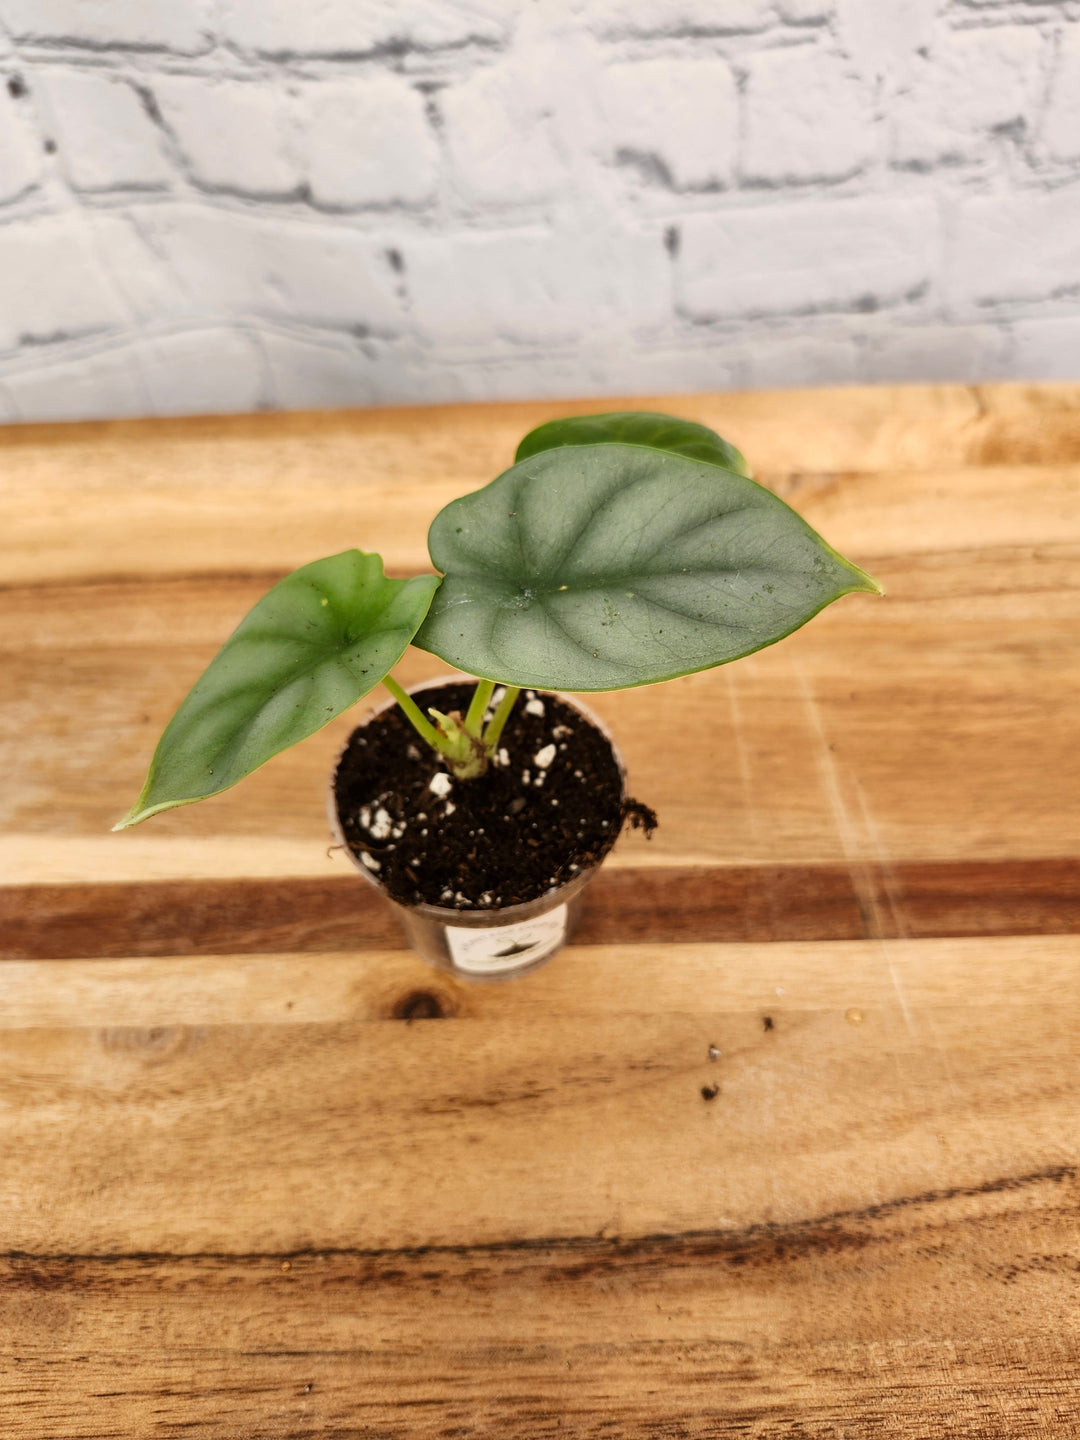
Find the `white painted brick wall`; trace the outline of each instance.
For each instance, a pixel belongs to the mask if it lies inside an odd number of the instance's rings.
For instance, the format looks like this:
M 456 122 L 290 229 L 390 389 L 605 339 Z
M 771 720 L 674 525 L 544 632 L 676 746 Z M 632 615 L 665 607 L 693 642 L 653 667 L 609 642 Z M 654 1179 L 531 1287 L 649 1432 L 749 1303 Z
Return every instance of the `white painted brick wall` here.
M 145 270 L 157 267 L 165 296 L 156 307 L 165 320 L 190 316 L 199 324 L 208 315 L 233 314 L 238 320 L 268 318 L 335 330 L 399 331 L 405 317 L 395 290 L 393 270 L 376 237 L 318 219 L 296 223 L 269 213 L 250 214 L 236 210 L 204 208 L 189 203 L 173 206 L 144 206 L 135 211 L 138 227 L 149 242 Z
M 593 0 L 583 7 L 588 28 L 605 38 L 639 36 L 647 38 L 690 37 L 731 34 L 766 29 L 772 18 L 772 8 L 768 0 L 675 0 Z
M 208 21 L 209 0 L 4 0 L 0 17 L 14 41 L 35 42 L 107 52 L 121 48 L 169 51 L 184 55 L 201 52 L 213 45 L 213 33 Z
M 871 381 L 1080 376 L 1080 0 L 400 0 L 0 0 L 0 419 L 10 420 Z
M 1002 193 L 965 197 L 953 204 L 945 290 L 955 312 L 965 315 L 972 307 L 996 309 L 1007 301 L 1036 302 L 1061 298 L 1074 307 L 1080 287 L 1080 183 L 1041 193 Z
M 407 45 L 427 50 L 461 46 L 471 41 L 502 42 L 508 37 L 517 7 L 511 0 L 402 0 L 221 0 L 221 38 L 245 50 L 264 56 L 364 57 Z M 162 0 L 129 0 L 149 8 Z M 167 4 L 183 8 L 188 0 L 167 0 Z M 37 5 L 40 0 L 20 0 L 29 5 Z
M 982 157 L 992 164 L 994 133 L 1021 139 L 1035 110 L 1044 75 L 1042 57 L 1049 39 L 1033 26 L 1006 25 L 993 28 L 940 33 L 926 55 L 919 57 L 909 88 L 897 98 L 891 118 L 891 150 L 896 161 L 919 168 L 941 163 L 977 162 Z
M 866 197 L 807 202 L 793 215 L 787 204 L 690 216 L 683 224 L 680 251 L 675 264 L 682 306 L 690 319 L 702 323 L 732 318 L 822 312 L 871 312 L 885 306 L 918 300 L 929 287 L 936 246 L 936 213 L 932 200 L 920 196 L 907 199 Z
M 446 136 L 449 187 L 460 205 L 480 216 L 486 207 L 515 207 L 532 202 L 556 200 L 569 181 L 569 167 L 557 143 L 554 120 L 561 89 L 547 64 L 529 64 L 524 56 L 511 55 L 478 69 L 467 79 L 448 85 L 433 103 L 433 117 Z
M 164 188 L 170 180 L 171 168 L 163 151 L 160 135 L 134 87 L 125 79 L 95 70 L 55 68 L 44 77 L 38 88 L 45 130 L 58 149 L 60 170 L 75 191 L 100 192 Z
M 283 85 L 257 80 L 236 80 L 166 74 L 155 81 L 151 94 L 159 125 L 172 138 L 179 167 L 194 184 L 203 188 L 259 198 L 283 198 L 298 195 L 303 179 L 294 115 L 295 104 Z
M 36 370 L 47 357 L 41 352 L 51 343 L 95 333 L 111 337 L 124 332 L 132 319 L 96 251 L 92 221 L 79 213 L 30 219 L 0 228 L 0 272 L 3 300 L 0 306 L 0 354 L 31 346 L 30 362 Z
M 739 103 L 735 79 L 723 59 L 676 56 L 607 66 L 599 71 L 597 93 L 599 109 L 595 149 L 600 162 L 637 168 L 646 181 L 652 174 L 673 191 L 717 189 L 731 184 L 738 157 Z
M 577 230 L 571 235 L 535 230 L 461 236 L 449 245 L 443 238 L 403 241 L 402 249 L 416 310 L 426 315 L 428 332 L 448 353 L 479 347 L 489 350 L 501 345 L 575 346 L 603 336 L 613 347 L 629 340 L 634 327 L 657 333 L 668 318 L 670 306 L 663 252 L 651 231 Z
M 316 205 L 351 210 L 366 206 L 419 207 L 434 200 L 439 180 L 439 145 L 427 117 L 424 96 L 403 77 L 393 74 L 375 73 L 340 81 L 327 81 L 308 89 L 306 144 L 311 195 Z
M 0 94 L 0 204 L 18 198 L 37 182 L 41 171 L 41 146 L 30 127 L 25 124 L 18 101 L 5 89 Z
M 1080 26 L 1065 32 L 1061 37 L 1060 53 L 1053 77 L 1041 138 L 1049 158 L 1067 163 L 1080 161 Z
M 849 61 L 811 42 L 790 48 L 764 50 L 749 57 L 742 173 L 749 182 L 762 181 L 775 184 L 841 180 L 864 169 L 873 157 L 876 140 L 872 89 Z

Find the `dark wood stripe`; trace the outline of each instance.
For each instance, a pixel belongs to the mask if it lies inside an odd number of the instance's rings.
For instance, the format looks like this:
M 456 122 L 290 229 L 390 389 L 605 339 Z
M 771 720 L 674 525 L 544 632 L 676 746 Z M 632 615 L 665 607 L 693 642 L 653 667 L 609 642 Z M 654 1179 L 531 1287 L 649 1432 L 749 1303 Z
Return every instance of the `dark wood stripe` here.
M 375 1247 L 327 1246 L 298 1249 L 242 1251 L 107 1251 L 72 1253 L 59 1250 L 0 1250 L 0 1277 L 19 1288 L 32 1288 L 34 1274 L 49 1273 L 65 1282 L 75 1280 L 81 1266 L 150 1274 L 158 1267 L 194 1271 L 257 1269 L 282 1261 L 364 1262 L 373 1266 L 416 1262 L 425 1267 L 462 1260 L 470 1263 L 536 1256 L 540 1262 L 559 1260 L 579 1274 L 576 1257 L 587 1252 L 601 1262 L 590 1268 L 621 1272 L 636 1261 L 675 1257 L 688 1250 L 701 1259 L 734 1257 L 736 1265 L 752 1257 L 774 1260 L 846 1248 L 845 1235 L 858 1247 L 872 1226 L 912 1211 L 922 1215 L 917 1225 L 938 1223 L 932 1212 L 958 1199 L 976 1200 L 1004 1194 L 1027 1195 L 1023 1203 L 1054 1208 L 1056 1214 L 1072 1213 L 1069 1199 L 1055 1204 L 1050 1186 L 1074 1188 L 1080 1176 L 1080 1165 L 1060 1164 L 1016 1175 L 1007 1174 L 977 1183 L 902 1194 L 861 1207 L 837 1210 L 807 1219 L 751 1222 L 740 1227 L 658 1231 L 609 1237 L 590 1234 Z M 30 1287 L 18 1285 L 23 1276 L 31 1278 Z M 1047 1195 L 1042 1203 L 1033 1193 L 1041 1190 Z M 392 1282 L 403 1276 L 390 1272 Z M 958 1223 L 954 1214 L 945 1223 Z
M 913 938 L 1080 933 L 1080 860 L 1070 858 L 1026 861 L 974 862 L 907 862 L 888 868 L 836 865 L 710 868 L 669 870 L 616 870 L 600 873 L 589 892 L 587 910 L 576 939 L 585 944 L 643 941 L 767 941 Z
M 576 942 L 588 945 L 658 941 L 762 941 L 1080 933 L 1080 859 L 907 863 L 883 870 L 838 865 L 604 870 L 591 886 Z M 247 879 L 0 887 L 0 959 L 38 959 L 230 953 L 333 951 L 394 947 L 401 943 L 395 919 L 377 895 L 359 880 L 341 879 Z

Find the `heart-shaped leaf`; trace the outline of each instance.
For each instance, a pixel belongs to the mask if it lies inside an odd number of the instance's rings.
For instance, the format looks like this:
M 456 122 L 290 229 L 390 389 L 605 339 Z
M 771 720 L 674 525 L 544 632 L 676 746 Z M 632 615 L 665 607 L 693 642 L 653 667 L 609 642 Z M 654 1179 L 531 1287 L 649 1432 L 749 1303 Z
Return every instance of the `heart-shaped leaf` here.
M 749 476 L 751 472 L 744 457 L 736 448 L 704 425 L 659 413 L 645 412 L 612 412 L 606 414 L 572 417 L 546 423 L 529 432 L 518 446 L 514 461 L 519 462 L 543 451 L 564 446 L 610 443 L 632 444 L 663 450 Z
M 197 801 L 231 787 L 276 754 L 318 730 L 377 685 L 401 657 L 428 610 L 440 578 L 428 575 L 406 580 L 386 579 L 380 557 L 353 549 L 303 566 L 273 587 L 246 616 L 184 700 L 161 737 L 142 791 L 130 814 L 114 828 L 123 829 L 161 811 Z
M 744 476 L 671 453 L 621 443 L 550 449 L 524 460 L 481 490 L 452 502 L 436 517 L 429 534 L 430 555 L 445 579 L 414 642 L 463 670 L 498 681 L 558 690 L 599 691 L 654 683 L 736 659 L 787 636 L 833 600 L 850 591 L 880 591 L 877 582 L 832 550 L 798 515 L 772 493 Z

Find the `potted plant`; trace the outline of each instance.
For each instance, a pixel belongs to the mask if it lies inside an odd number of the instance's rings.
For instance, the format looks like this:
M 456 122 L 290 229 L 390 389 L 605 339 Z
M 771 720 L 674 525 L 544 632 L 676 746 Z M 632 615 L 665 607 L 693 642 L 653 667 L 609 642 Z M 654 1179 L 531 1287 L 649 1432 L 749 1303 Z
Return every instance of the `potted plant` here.
M 382 682 L 394 699 L 352 734 L 331 781 L 331 824 L 359 870 L 399 907 L 412 943 L 429 959 L 465 975 L 515 974 L 551 956 L 567 937 L 581 889 L 627 820 L 655 824 L 650 811 L 625 796 L 621 762 L 592 716 L 556 692 L 595 692 L 656 683 L 730 662 L 782 639 L 846 592 L 881 592 L 876 580 L 838 554 L 779 498 L 753 480 L 741 453 L 704 426 L 659 414 L 628 412 L 558 420 L 533 429 L 520 443 L 513 466 L 482 489 L 451 502 L 433 519 L 428 538 L 435 574 L 388 579 L 379 556 L 353 549 L 305 565 L 276 584 L 245 617 L 182 703 L 158 742 L 140 797 L 116 830 L 228 789 L 276 754 L 318 730 Z M 408 694 L 389 673 L 412 642 L 465 674 Z

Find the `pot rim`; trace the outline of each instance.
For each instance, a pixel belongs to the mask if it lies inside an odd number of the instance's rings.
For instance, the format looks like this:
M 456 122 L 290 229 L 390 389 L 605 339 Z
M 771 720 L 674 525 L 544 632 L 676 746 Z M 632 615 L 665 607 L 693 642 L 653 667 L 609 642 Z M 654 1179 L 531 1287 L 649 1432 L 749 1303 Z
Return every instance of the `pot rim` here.
M 391 696 L 374 708 L 352 729 L 337 755 L 327 787 L 327 813 L 333 838 L 358 873 L 392 905 L 399 909 L 443 924 L 474 928 L 489 928 L 531 918 L 573 898 L 591 879 L 603 863 L 603 859 L 559 886 L 553 887 L 531 901 L 503 907 L 463 910 L 421 902 L 410 905 L 394 899 L 376 875 L 361 862 L 346 840 L 336 805 L 335 783 L 339 767 L 355 733 L 398 702 Z M 622 798 L 626 796 L 626 767 L 621 753 L 607 726 L 590 708 L 579 701 L 576 695 L 522 686 L 521 691 L 556 695 L 574 708 L 603 735 L 610 747 L 620 775 Z M 411 695 L 438 685 L 475 681 L 476 677 L 457 671 L 406 687 L 406 693 Z

